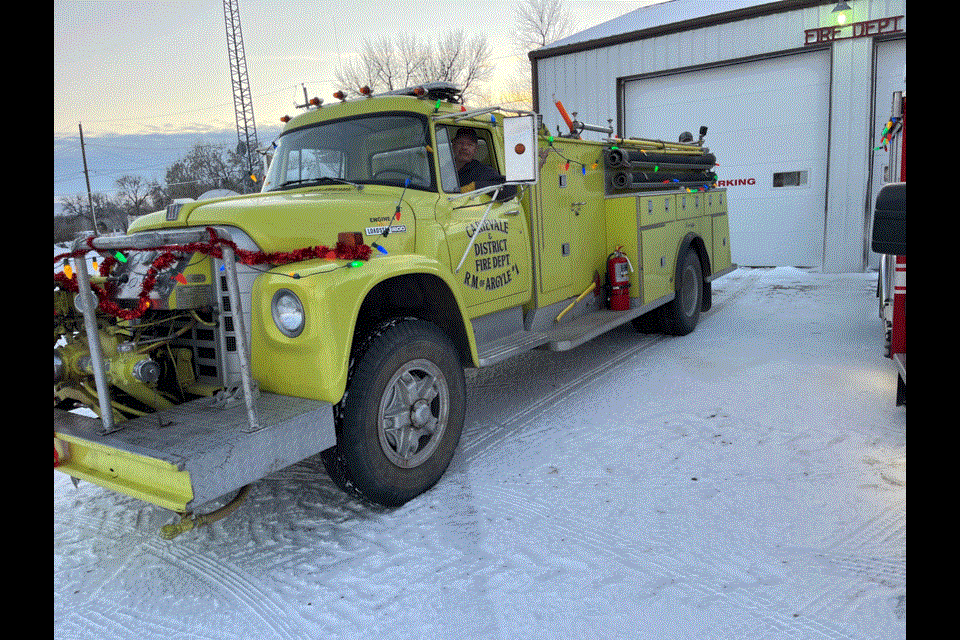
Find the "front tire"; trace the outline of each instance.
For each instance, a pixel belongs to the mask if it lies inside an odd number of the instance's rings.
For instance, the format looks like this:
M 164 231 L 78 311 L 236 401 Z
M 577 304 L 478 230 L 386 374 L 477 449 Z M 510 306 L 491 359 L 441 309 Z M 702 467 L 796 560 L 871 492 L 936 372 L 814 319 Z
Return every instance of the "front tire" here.
M 343 400 L 337 450 L 348 484 L 367 500 L 385 506 L 399 506 L 434 486 L 446 471 L 460 438 L 464 416 L 464 374 L 457 351 L 447 336 L 431 323 L 414 318 L 386 323 L 372 332 L 356 354 L 355 366 Z

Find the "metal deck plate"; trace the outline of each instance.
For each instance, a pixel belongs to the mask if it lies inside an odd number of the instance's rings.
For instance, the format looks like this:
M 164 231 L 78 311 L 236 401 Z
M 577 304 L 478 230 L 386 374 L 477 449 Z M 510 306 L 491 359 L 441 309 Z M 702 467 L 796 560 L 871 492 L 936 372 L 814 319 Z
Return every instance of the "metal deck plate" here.
M 174 408 L 123 422 L 119 430 L 103 435 L 100 420 L 54 409 L 54 431 L 118 450 L 164 461 L 190 473 L 194 494 L 194 508 L 320 452 L 336 444 L 332 410 L 329 403 L 262 392 L 254 406 L 259 423 L 259 429 L 251 430 L 243 402 L 228 408 L 215 407 L 208 398 L 188 402 Z

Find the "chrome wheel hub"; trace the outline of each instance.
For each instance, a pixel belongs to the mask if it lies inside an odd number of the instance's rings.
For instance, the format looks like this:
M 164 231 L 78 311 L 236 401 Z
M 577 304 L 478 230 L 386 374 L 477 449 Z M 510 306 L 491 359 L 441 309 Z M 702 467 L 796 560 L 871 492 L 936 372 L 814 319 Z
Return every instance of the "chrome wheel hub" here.
M 434 363 L 421 359 L 408 362 L 396 372 L 388 383 L 381 399 L 378 417 L 378 434 L 382 451 L 392 463 L 402 468 L 413 468 L 427 461 L 437 449 L 446 428 L 450 397 L 450 393 L 446 378 Z

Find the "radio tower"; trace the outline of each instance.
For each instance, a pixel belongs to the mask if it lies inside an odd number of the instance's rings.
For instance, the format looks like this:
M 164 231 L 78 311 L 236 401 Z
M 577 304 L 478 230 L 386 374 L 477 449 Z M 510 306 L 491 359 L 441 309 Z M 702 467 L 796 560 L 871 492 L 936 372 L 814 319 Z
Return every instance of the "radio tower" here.
M 252 100 L 244 51 L 238 0 L 223 0 L 232 87 L 235 109 L 238 138 L 237 152 L 246 158 L 247 173 L 243 182 L 244 192 L 250 192 L 257 188 L 256 181 L 259 177 L 251 179 L 251 176 L 259 176 L 257 155 L 258 143 L 254 119 Z

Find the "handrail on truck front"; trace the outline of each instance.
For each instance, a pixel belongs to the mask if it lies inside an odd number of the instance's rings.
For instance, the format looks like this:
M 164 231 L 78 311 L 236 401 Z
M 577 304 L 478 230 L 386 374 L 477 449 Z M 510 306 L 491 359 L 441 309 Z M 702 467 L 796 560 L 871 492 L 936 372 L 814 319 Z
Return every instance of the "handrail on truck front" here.
M 88 339 L 91 361 L 101 416 L 102 433 L 106 434 L 118 429 L 114 422 L 111 398 L 100 340 L 96 316 L 96 304 L 92 294 L 90 277 L 85 254 L 74 257 L 74 268 L 77 275 L 79 294 L 77 298 Z M 221 229 L 215 229 L 219 239 L 225 241 L 222 245 L 222 252 L 227 289 L 235 315 L 234 321 L 238 338 L 238 356 L 242 389 L 251 431 L 259 427 L 253 404 L 254 398 L 250 361 L 249 341 L 245 326 L 240 295 L 235 253 L 232 244 L 232 235 Z M 113 251 L 124 249 L 146 249 L 165 245 L 184 244 L 208 240 L 210 236 L 206 228 L 185 230 L 145 232 L 127 236 L 79 238 L 73 244 L 74 253 L 90 247 L 96 250 Z

